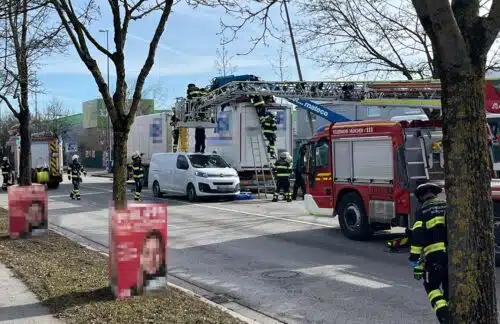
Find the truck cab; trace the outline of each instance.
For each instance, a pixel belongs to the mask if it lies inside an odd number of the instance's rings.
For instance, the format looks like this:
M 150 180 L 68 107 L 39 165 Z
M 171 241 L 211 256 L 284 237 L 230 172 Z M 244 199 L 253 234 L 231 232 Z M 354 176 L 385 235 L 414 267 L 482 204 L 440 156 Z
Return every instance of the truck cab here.
M 306 156 L 307 161 L 305 207 L 310 214 L 321 216 L 339 216 L 339 221 L 343 234 L 350 239 L 363 240 L 376 231 L 389 229 L 394 226 L 409 227 L 414 223 L 414 213 L 420 205 L 412 193 L 419 184 L 432 181 L 444 186 L 444 161 L 441 144 L 442 138 L 441 121 L 363 121 L 332 124 L 319 130 L 308 144 Z M 496 199 L 495 190 L 500 191 L 500 186 L 492 186 L 494 192 L 493 199 L 500 202 L 500 196 Z

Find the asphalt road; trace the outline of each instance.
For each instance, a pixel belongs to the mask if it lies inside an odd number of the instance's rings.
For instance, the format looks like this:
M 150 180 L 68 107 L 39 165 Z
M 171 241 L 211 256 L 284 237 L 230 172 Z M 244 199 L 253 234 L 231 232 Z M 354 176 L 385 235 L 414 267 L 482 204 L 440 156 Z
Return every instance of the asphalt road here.
M 420 282 L 415 281 L 407 264 L 407 255 L 402 253 L 389 253 L 384 246 L 384 242 L 391 234 L 380 235 L 368 242 L 355 242 L 344 238 L 335 219 L 307 216 L 300 201 L 273 203 L 261 200 L 230 202 L 204 202 L 193 204 L 172 198 L 168 199 L 169 209 L 168 241 L 169 247 L 169 273 L 215 293 L 227 296 L 235 301 L 286 323 L 437 323 Z M 50 222 L 103 244 L 108 245 L 108 208 L 111 197 L 111 179 L 87 177 L 81 187 L 82 201 L 69 200 L 70 183 L 65 183 L 49 194 Z M 156 201 L 149 190 L 144 190 L 144 200 Z M 1 193 L 0 204 L 6 204 L 6 194 Z M 497 279 L 497 292 L 500 285 Z

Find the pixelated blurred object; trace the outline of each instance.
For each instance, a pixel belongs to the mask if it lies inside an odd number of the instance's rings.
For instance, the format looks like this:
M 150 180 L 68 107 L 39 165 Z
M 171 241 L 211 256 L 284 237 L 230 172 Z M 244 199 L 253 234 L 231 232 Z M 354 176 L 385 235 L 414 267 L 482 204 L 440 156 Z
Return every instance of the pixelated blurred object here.
M 8 189 L 8 224 L 9 236 L 14 239 L 17 238 L 26 238 L 32 236 L 44 235 L 48 233 L 48 195 L 47 186 L 40 184 L 33 184 L 29 186 L 11 185 Z
M 115 210 L 112 206 L 110 210 L 109 279 L 114 296 L 118 299 L 123 299 L 167 288 L 167 204 L 149 204 L 129 203 L 126 210 Z

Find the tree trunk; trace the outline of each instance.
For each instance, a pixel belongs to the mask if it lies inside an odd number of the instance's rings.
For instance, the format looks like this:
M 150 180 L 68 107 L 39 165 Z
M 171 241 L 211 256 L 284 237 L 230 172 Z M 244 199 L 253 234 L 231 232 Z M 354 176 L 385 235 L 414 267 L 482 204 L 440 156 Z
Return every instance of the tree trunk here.
M 483 97 L 484 75 L 461 75 L 449 78 L 444 72 L 442 80 L 443 110 L 443 146 L 445 158 L 445 187 L 448 205 L 447 220 L 448 227 L 449 275 L 449 287 L 451 323 L 497 323 L 497 315 L 495 281 L 493 215 L 490 184 L 489 155 L 487 145 L 486 116 Z
M 127 162 L 127 143 L 129 131 L 130 129 L 119 123 L 117 126 L 113 125 L 113 139 L 114 137 L 113 146 L 114 174 L 113 185 L 113 198 L 116 209 L 126 208 L 127 196 L 126 198 L 127 190 L 126 184 Z
M 31 134 L 29 126 L 30 117 L 29 110 L 22 109 L 18 115 L 20 139 L 20 149 L 19 172 L 19 185 L 24 186 L 31 185 Z

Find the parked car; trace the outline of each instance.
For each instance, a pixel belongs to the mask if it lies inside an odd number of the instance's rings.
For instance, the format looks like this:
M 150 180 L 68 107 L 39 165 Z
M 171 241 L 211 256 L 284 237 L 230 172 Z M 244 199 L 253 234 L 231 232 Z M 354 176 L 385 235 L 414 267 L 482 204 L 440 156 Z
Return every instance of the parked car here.
M 154 196 L 159 197 L 163 195 L 187 196 L 190 202 L 194 202 L 200 197 L 226 197 L 230 199 L 234 199 L 240 194 L 240 180 L 236 170 L 231 167 L 222 157 L 216 154 L 186 153 L 181 152 L 177 153 L 154 153 L 151 159 L 148 178 L 152 186 Z

